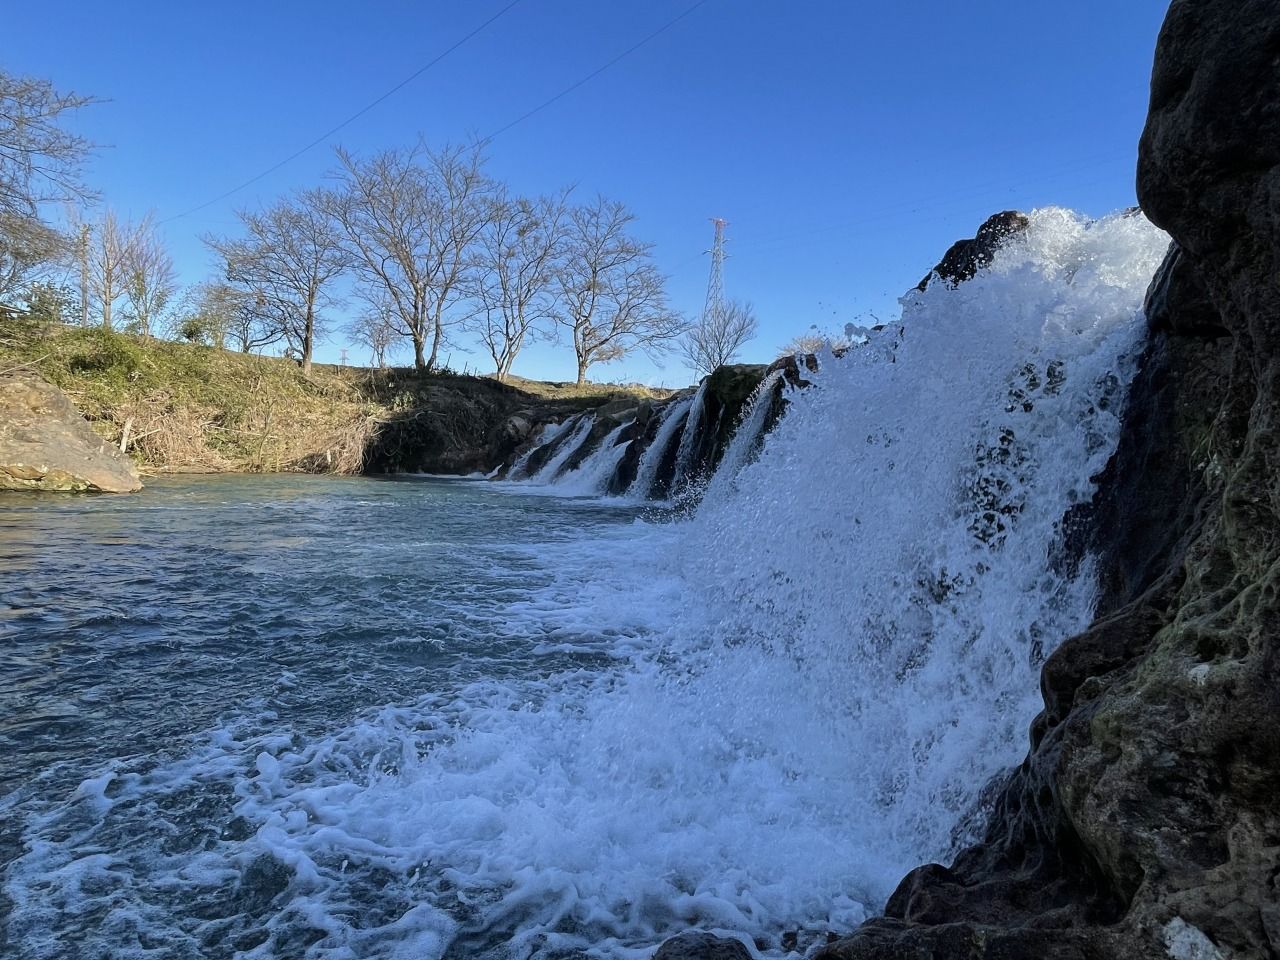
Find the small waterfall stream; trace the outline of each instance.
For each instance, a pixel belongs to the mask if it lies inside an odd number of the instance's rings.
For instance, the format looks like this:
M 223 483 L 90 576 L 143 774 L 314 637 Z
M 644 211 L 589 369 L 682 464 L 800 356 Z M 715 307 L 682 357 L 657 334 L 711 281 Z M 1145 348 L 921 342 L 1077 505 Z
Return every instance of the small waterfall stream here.
M 550 423 L 541 427 L 528 448 L 516 459 L 507 473 L 506 478 L 512 480 L 520 480 L 528 478 L 527 464 L 538 449 L 556 441 L 573 425 L 574 418 L 569 418 L 559 423 Z
M 646 448 L 640 459 L 635 479 L 628 489 L 628 496 L 634 499 L 648 499 L 652 494 L 662 461 L 677 431 L 682 429 L 687 420 L 693 398 L 685 396 L 676 400 L 666 406 L 662 415 L 662 419 L 652 443 Z
M 615 427 L 603 437 L 597 447 L 575 468 L 567 471 L 556 481 L 557 489 L 567 495 L 599 495 L 606 490 L 611 476 L 626 452 L 629 441 L 619 442 L 620 435 L 632 425 L 632 421 L 626 421 Z
M 694 395 L 682 432 L 676 458 L 674 477 L 671 484 L 671 494 L 675 496 L 683 492 L 693 478 L 693 472 L 696 465 L 693 461 L 698 447 L 697 440 L 702 424 L 708 382 L 705 378 Z
M 566 428 L 556 435 L 561 439 L 551 441 L 558 444 L 553 455 L 529 480 L 537 484 L 546 484 L 554 482 L 567 462 L 590 432 L 595 422 L 595 414 L 587 413 L 578 416 L 567 422 L 573 424 L 572 429 Z
M 752 394 L 740 423 L 735 430 L 731 441 L 709 482 L 706 495 L 716 497 L 726 495 L 725 486 L 731 485 L 742 469 L 755 459 L 764 438 L 765 426 L 774 405 L 776 391 L 783 376 L 781 369 L 768 374 Z

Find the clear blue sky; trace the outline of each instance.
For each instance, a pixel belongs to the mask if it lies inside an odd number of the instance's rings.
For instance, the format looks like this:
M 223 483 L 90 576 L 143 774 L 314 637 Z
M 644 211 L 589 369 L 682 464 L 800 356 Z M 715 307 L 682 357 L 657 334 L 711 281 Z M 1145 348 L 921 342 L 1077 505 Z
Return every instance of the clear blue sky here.
M 530 194 L 573 183 L 585 198 L 599 191 L 629 204 L 638 215 L 636 233 L 653 242 L 677 307 L 696 315 L 704 300 L 712 215 L 730 220 L 726 291 L 755 304 L 763 329 L 743 359 L 772 360 L 780 344 L 813 324 L 833 330 L 867 311 L 893 316 L 897 297 L 924 274 L 949 244 L 997 210 L 1060 204 L 1098 215 L 1133 204 L 1136 143 L 1145 113 L 1151 56 L 1166 0 L 1081 0 L 1071 5 L 1005 0 L 886 2 L 707 0 L 679 23 L 567 96 L 495 139 L 490 170 Z M 107 203 L 136 217 L 152 209 L 163 219 L 210 200 L 281 160 L 390 89 L 510 2 L 270 0 L 185 3 L 120 1 L 7 5 L 3 67 L 110 100 L 84 112 L 76 128 L 104 145 L 89 173 Z M 331 139 L 359 152 L 412 142 L 420 132 L 433 143 L 489 134 L 571 85 L 694 4 L 694 0 L 522 0 L 484 31 Z M 236 230 L 233 211 L 321 181 L 333 158 L 322 144 L 236 195 L 162 227 L 186 283 L 200 280 L 214 269 L 199 235 Z M 662 369 L 639 357 L 592 370 L 593 378 L 684 384 L 691 376 L 673 359 Z M 550 379 L 573 377 L 572 349 L 565 344 L 531 347 L 516 363 L 517 374 Z M 453 365 L 488 368 L 479 350 L 453 354 Z M 321 359 L 336 359 L 341 335 L 320 350 Z

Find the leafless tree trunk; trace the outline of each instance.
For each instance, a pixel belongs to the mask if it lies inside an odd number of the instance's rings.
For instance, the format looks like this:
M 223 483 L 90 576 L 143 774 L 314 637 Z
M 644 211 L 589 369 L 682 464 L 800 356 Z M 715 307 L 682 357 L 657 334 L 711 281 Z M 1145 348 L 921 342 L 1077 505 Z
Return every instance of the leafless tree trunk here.
M 478 145 L 468 148 L 449 146 L 433 151 L 421 143 L 409 150 L 389 150 L 362 161 L 339 147 L 338 190 L 330 195 L 329 209 L 340 226 L 365 287 L 380 292 L 393 307 L 398 332 L 412 341 L 416 368 L 434 371 L 448 328 L 463 319 L 456 312 L 466 294 L 465 281 L 475 259 L 478 238 L 490 212 L 491 183 L 483 176 L 483 156 Z
M 680 341 L 680 350 L 691 370 L 699 374 L 710 374 L 718 367 L 731 362 L 742 346 L 757 334 L 758 324 L 751 306 L 734 300 L 712 305 L 695 325 L 688 329 Z
M 142 221 L 134 234 L 126 267 L 126 292 L 133 317 L 141 334 L 151 336 L 153 323 L 168 305 L 177 288 L 172 259 L 155 231 L 152 221 L 149 217 Z
M 593 204 L 572 208 L 568 220 L 568 240 L 557 278 L 562 301 L 557 320 L 571 332 L 578 366 L 577 383 L 584 384 L 589 366 L 617 359 L 639 348 L 653 356 L 668 350 L 685 329 L 685 321 L 667 305 L 665 279 L 650 259 L 651 246 L 628 236 L 627 229 L 634 217 L 623 204 L 598 197 Z
M 526 341 L 540 334 L 544 326 L 554 324 L 556 270 L 566 242 L 567 190 L 561 194 L 533 199 L 507 197 L 505 191 L 495 198 L 490 218 L 482 234 L 480 264 L 477 272 L 476 293 L 481 308 L 475 323 L 477 333 L 493 359 L 497 380 L 506 382 L 516 358 Z
M 205 241 L 223 260 L 227 280 L 245 291 L 244 307 L 268 330 L 277 330 L 300 355 L 304 375 L 310 375 L 315 339 L 323 333 L 319 310 L 329 302 L 330 285 L 349 263 L 328 210 L 331 205 L 326 195 L 313 191 L 280 201 L 262 213 L 241 211 L 237 214 L 248 235 L 238 239 L 206 237 Z
M 85 325 L 89 324 L 91 292 L 91 284 L 89 264 L 89 252 L 91 240 L 91 227 L 86 223 L 80 223 L 76 230 L 76 252 L 79 281 L 80 303 L 80 324 Z
M 103 330 L 113 330 L 113 309 L 116 302 L 125 294 L 129 278 L 129 270 L 140 229 L 118 219 L 114 211 L 107 209 L 98 223 L 91 231 L 88 253 L 88 273 L 91 298 L 97 304 Z

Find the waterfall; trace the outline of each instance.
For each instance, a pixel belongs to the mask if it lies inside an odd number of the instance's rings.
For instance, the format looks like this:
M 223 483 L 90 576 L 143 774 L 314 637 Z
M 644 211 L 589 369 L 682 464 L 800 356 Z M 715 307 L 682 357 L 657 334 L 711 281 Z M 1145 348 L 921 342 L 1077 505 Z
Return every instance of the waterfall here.
M 572 456 L 590 432 L 595 422 L 595 414 L 582 414 L 574 418 L 572 431 L 563 439 L 558 441 L 559 445 L 554 454 L 530 479 L 533 483 L 544 484 L 553 482 L 559 474 L 563 466 Z
M 676 458 L 675 471 L 670 493 L 674 495 L 680 493 L 693 478 L 692 472 L 696 465 L 693 461 L 697 450 L 708 380 L 704 379 L 693 397 L 691 406 L 685 420 Z
M 693 398 L 685 396 L 680 398 L 666 406 L 656 434 L 652 442 L 644 451 L 638 464 L 636 477 L 628 490 L 628 496 L 634 499 L 647 499 L 653 494 L 655 483 L 665 454 L 677 431 L 687 422 L 687 416 L 693 403 Z
M 709 483 L 706 496 L 726 496 L 725 486 L 731 484 L 743 468 L 753 460 L 763 439 L 763 432 L 774 402 L 777 386 L 783 375 L 782 370 L 775 370 L 762 381 L 750 398 L 742 417 L 724 454 Z
M 541 427 L 537 435 L 531 442 L 528 447 L 517 459 L 512 465 L 506 476 L 509 480 L 519 480 L 527 478 L 527 464 L 538 449 L 556 441 L 570 428 L 576 418 L 568 418 L 562 422 L 547 424 Z
M 537 652 L 537 670 L 524 664 L 364 715 L 330 735 L 210 745 L 217 761 L 242 773 L 233 790 L 253 843 L 305 878 L 298 908 L 334 955 L 494 956 L 631 958 L 649 956 L 661 938 L 694 925 L 738 933 L 769 959 L 794 955 L 788 934 L 800 931 L 800 954 L 878 911 L 907 869 L 950 858 L 986 783 L 1025 756 L 1028 725 L 1039 708 L 1038 670 L 1056 645 L 1089 622 L 1097 590 L 1090 562 L 1063 563 L 1065 514 L 1088 500 L 1118 438 L 1125 395 L 1145 333 L 1141 301 L 1168 239 L 1140 216 L 1115 215 L 1097 222 L 1048 208 L 971 280 L 953 288 L 939 282 L 903 297 L 901 318 L 807 377 L 753 459 L 763 388 L 722 468 L 732 480 L 712 485 L 691 518 L 667 522 L 635 520 L 481 558 L 513 582 L 494 641 Z M 702 395 L 670 403 L 632 489 L 646 494 L 675 435 L 687 479 Z M 589 435 L 593 417 L 580 417 L 535 479 L 549 482 Z M 392 890 L 383 914 L 366 914 L 351 890 Z M 213 848 L 200 868 L 211 877 L 234 876 Z
M 574 469 L 565 472 L 556 482 L 559 489 L 567 495 L 582 495 L 603 494 L 607 488 L 609 480 L 626 451 L 628 443 L 618 443 L 621 433 L 634 422 L 627 421 L 618 425 L 602 438 L 597 448 Z
M 839 808 L 857 811 L 869 828 L 857 845 L 862 855 L 894 866 L 894 876 L 916 863 L 946 858 L 955 830 L 989 778 L 1025 753 L 1027 726 L 1039 708 L 1038 669 L 1057 643 L 1088 625 L 1096 596 L 1091 566 L 1055 563 L 1064 549 L 1062 519 L 1072 507 L 1088 501 L 1118 438 L 1124 395 L 1144 333 L 1140 304 L 1166 238 L 1140 217 L 1117 215 L 1095 222 L 1052 208 L 1035 213 L 1026 235 L 999 251 L 990 269 L 953 289 L 939 283 L 904 298 L 902 318 L 841 359 L 825 361 L 807 389 L 797 391 L 757 460 L 700 505 L 684 560 L 708 587 L 703 601 L 724 612 L 717 633 L 724 642 L 707 647 L 703 697 L 729 696 L 744 705 L 726 725 L 741 745 L 783 757 L 814 790 L 792 787 L 794 802 L 825 804 L 827 776 L 842 782 Z M 824 706 L 818 711 L 793 706 L 801 698 Z

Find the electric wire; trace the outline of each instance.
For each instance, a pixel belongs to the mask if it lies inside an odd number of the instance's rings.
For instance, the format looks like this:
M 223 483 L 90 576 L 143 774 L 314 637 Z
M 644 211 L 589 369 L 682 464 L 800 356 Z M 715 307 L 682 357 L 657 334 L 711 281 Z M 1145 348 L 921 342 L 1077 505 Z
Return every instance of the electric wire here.
M 162 224 L 183 218 L 207 208 L 228 198 L 263 179 L 327 140 L 332 136 L 383 102 L 446 58 L 518 5 L 523 0 L 511 0 L 506 5 L 406 78 L 321 135 L 283 159 L 242 183 L 207 201 L 157 222 Z

